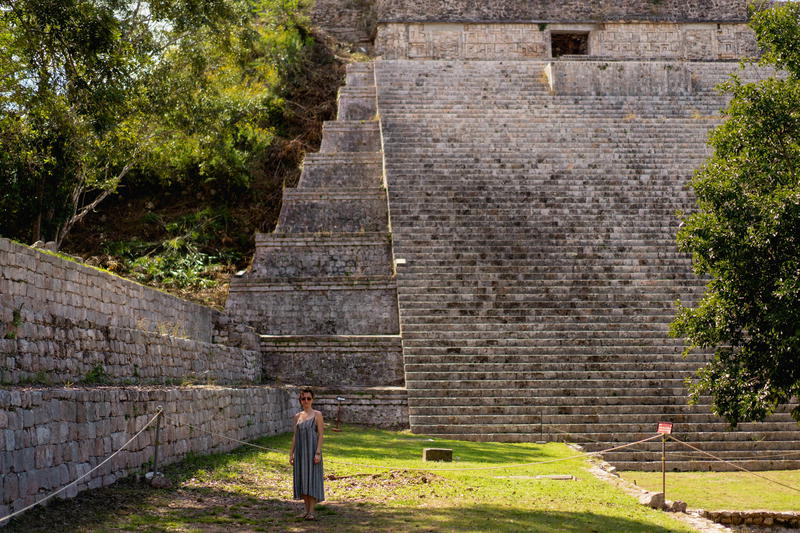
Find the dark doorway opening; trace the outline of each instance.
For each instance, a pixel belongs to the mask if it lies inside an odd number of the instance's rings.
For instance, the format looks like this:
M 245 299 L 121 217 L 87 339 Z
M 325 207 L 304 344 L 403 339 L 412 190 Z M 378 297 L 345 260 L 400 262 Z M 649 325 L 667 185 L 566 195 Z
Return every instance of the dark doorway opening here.
M 588 55 L 589 49 L 589 34 L 585 32 L 583 33 L 555 33 L 551 34 L 551 39 L 552 57 L 556 58 L 565 55 Z

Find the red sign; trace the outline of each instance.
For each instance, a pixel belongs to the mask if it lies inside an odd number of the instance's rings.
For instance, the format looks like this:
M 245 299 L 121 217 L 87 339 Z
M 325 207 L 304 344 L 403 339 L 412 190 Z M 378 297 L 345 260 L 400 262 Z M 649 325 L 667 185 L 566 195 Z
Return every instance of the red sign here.
M 658 430 L 657 433 L 659 434 L 663 434 L 667 435 L 672 433 L 672 430 L 673 424 L 669 422 L 660 422 L 658 426 Z

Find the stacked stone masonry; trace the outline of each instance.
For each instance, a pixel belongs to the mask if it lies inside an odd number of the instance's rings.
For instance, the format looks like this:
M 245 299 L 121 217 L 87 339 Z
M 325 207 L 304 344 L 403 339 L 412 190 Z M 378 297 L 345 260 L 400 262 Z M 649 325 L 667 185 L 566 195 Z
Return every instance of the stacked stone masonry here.
M 703 21 L 720 22 L 727 21 L 742 22 L 747 19 L 747 2 L 742 0 L 618 0 L 596 1 L 574 0 L 503 0 L 488 2 L 469 0 L 379 0 L 377 10 L 379 22 L 507 22 L 511 21 L 554 22 L 567 21 L 586 22 L 633 21 L 667 21 L 696 22 Z
M 22 509 L 85 474 L 117 450 L 147 424 L 161 406 L 166 414 L 161 423 L 159 456 L 161 464 L 168 464 L 182 459 L 189 453 L 225 452 L 239 445 L 218 435 L 246 441 L 265 435 L 290 431 L 292 416 L 295 411 L 295 392 L 288 389 L 257 387 L 247 388 L 185 387 L 172 389 L 120 388 L 85 389 L 65 388 L 0 390 L 0 516 Z M 142 465 L 153 460 L 155 433 L 152 427 L 139 436 L 132 444 L 97 471 L 62 493 L 62 497 L 71 498 L 81 491 L 109 485 L 126 476 L 141 471 Z
M 242 440 L 289 430 L 296 392 L 284 388 L 247 385 L 261 380 L 260 338 L 253 329 L 216 310 L 193 304 L 101 271 L 0 238 L 0 378 L 5 386 L 0 392 L 0 516 L 17 511 L 72 482 L 110 456 L 142 428 L 162 405 L 165 413 L 160 454 L 165 464 L 181 459 L 189 452 L 204 453 L 229 450 L 236 445 L 229 440 L 209 435 L 209 431 Z M 153 459 L 153 430 L 143 434 L 104 467 L 62 494 L 70 498 L 83 489 L 105 486 L 137 470 Z M 202 387 L 163 388 L 172 383 L 216 383 Z M 142 388 L 158 383 L 162 388 Z M 219 384 L 239 384 L 236 389 Z M 91 383 L 96 389 L 81 388 Z
M 732 432 L 724 421 L 709 414 L 707 403 L 689 407 L 684 380 L 707 359 L 700 353 L 684 359 L 682 342 L 667 335 L 676 299 L 688 304 L 700 297 L 704 283 L 691 272 L 691 259 L 675 250 L 676 212 L 694 209 L 688 179 L 709 153 L 704 141 L 710 128 L 720 123 L 725 98 L 712 89 L 738 66 L 720 61 L 676 65 L 675 82 L 664 87 L 638 81 L 659 71 L 670 80 L 665 64 L 612 61 L 377 61 L 376 72 L 397 279 L 410 423 L 414 432 L 461 439 L 510 441 L 567 440 L 598 450 L 653 435 L 659 421 L 673 421 L 677 437 L 754 469 L 796 468 L 800 430 L 785 408 L 762 424 L 744 424 Z M 619 468 L 660 469 L 660 444 L 646 444 L 605 456 Z M 702 470 L 726 467 L 671 444 L 668 469 Z M 765 73 L 753 68 L 741 74 L 744 80 L 757 79 Z
M 376 41 L 376 51 L 386 59 L 455 59 L 498 60 L 545 59 L 553 57 L 552 35 L 560 33 L 576 33 L 588 35 L 588 56 L 622 59 L 735 60 L 756 55 L 757 48 L 754 34 L 745 23 L 601 23 L 596 24 L 576 23 L 541 24 L 527 23 L 385 23 L 379 26 Z
M 747 19 L 747 2 L 743 0 L 668 0 L 664 1 L 642 0 L 621 0 L 597 2 L 578 0 L 540 0 L 536 1 L 508 0 L 497 2 L 479 2 L 463 0 L 430 1 L 426 0 L 320 0 L 315 3 L 312 19 L 315 23 L 340 39 L 363 45 L 371 41 L 384 39 L 380 34 L 387 27 L 425 23 L 458 23 L 474 25 L 478 33 L 485 31 L 493 33 L 489 28 L 499 28 L 497 36 L 491 36 L 482 43 L 496 46 L 504 44 L 510 52 L 523 43 L 531 44 L 530 30 L 538 31 L 539 25 L 564 24 L 617 25 L 621 23 L 638 23 L 663 24 L 666 32 L 674 23 L 693 24 L 699 23 L 728 24 L 744 23 Z M 660 46 L 669 48 L 676 45 L 677 41 L 665 42 L 661 40 Z M 496 59 L 512 59 L 507 55 Z
M 364 44 L 369 43 L 373 38 L 378 17 L 377 12 L 377 6 L 375 0 L 316 0 L 313 4 L 313 10 L 311 16 L 313 22 L 339 39 L 350 42 Z
M 0 379 L 5 383 L 79 383 L 92 376 L 106 383 L 168 383 L 188 380 L 223 383 L 252 382 L 260 379 L 259 338 L 253 329 L 235 323 L 218 311 L 191 303 L 89 267 L 0 238 L 0 337 Z
M 211 343 L 214 314 L 213 310 L 98 270 L 20 245 L 6 239 L 0 239 L 1 293 L 17 308 L 28 302 L 28 308 L 37 308 L 36 302 L 43 302 L 53 316 L 72 317 L 75 322 L 85 321 L 98 326 L 111 326 L 160 333 L 168 330 L 176 335 Z
M 406 426 L 407 418 L 396 290 L 383 168 L 382 145 L 372 64 L 348 65 L 346 85 L 339 92 L 338 120 L 324 124 L 320 153 L 307 155 L 297 189 L 286 190 L 275 233 L 256 236 L 256 252 L 251 270 L 232 283 L 227 305 L 228 312 L 262 333 L 263 379 L 317 387 L 319 406 L 329 417 L 328 406 L 336 404 L 336 413 L 352 423 L 366 421 L 364 398 L 371 398 L 371 422 L 388 427 Z

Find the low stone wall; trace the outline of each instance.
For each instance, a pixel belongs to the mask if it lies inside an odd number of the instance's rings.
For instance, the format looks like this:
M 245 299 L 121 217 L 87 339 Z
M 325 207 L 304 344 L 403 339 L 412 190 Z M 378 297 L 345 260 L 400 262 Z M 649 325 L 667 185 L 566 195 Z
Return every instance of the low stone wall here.
M 386 231 L 388 216 L 388 208 L 384 191 L 379 189 L 363 191 L 325 192 L 298 190 L 285 191 L 281 213 L 278 222 L 278 230 L 284 233 L 310 233 L 331 232 L 340 233 L 377 232 Z
M 255 331 L 215 310 L 188 302 L 101 271 L 0 238 L 0 382 L 8 384 L 32 383 L 43 384 L 79 383 L 120 384 L 172 383 L 186 380 L 225 383 L 254 382 L 260 375 L 259 339 Z
M 261 371 L 259 352 L 143 331 L 108 326 L 101 329 L 83 326 L 64 320 L 51 324 L 36 323 L 34 314 L 24 313 L 22 317 L 23 322 L 17 330 L 17 338 L 0 340 L 0 383 L 9 384 L 33 383 L 44 384 L 82 383 L 107 384 L 173 384 L 182 382 L 219 383 L 252 383 L 259 379 Z M 0 305 L 0 320 L 12 322 L 12 310 Z
M 30 312 L 57 317 L 65 317 L 77 323 L 83 322 L 99 326 L 110 326 L 169 334 L 211 343 L 215 311 L 210 308 L 195 304 L 93 268 L 52 255 L 0 238 L 0 291 L 7 306 L 26 309 Z
M 391 264 L 391 244 L 387 234 L 362 234 L 314 235 L 256 234 L 257 246 L 250 275 L 267 278 L 304 278 L 327 277 L 368 276 L 388 276 L 392 275 Z
M 399 323 L 395 281 L 389 278 L 381 279 L 359 278 L 319 281 L 288 281 L 284 283 L 265 284 L 254 277 L 246 277 L 231 284 L 227 305 L 230 311 L 261 333 L 271 335 L 394 335 L 399 333 Z
M 228 451 L 240 445 L 221 437 L 209 435 L 206 430 L 241 440 L 291 431 L 291 417 L 297 410 L 295 403 L 296 391 L 280 388 L 260 387 L 238 388 L 204 387 L 188 387 L 168 389 L 125 388 L 76 389 L 0 389 L 0 513 L 0 517 L 31 504 L 83 475 L 109 456 L 141 429 L 162 405 L 166 416 L 162 421 L 159 456 L 161 465 L 177 461 L 190 452 L 207 453 Z M 63 493 L 66 498 L 73 497 L 82 490 L 107 486 L 139 469 L 153 459 L 155 429 L 148 429 L 104 467 Z
M 757 51 L 755 36 L 746 24 L 732 23 L 605 23 L 601 24 L 489 23 L 407 23 L 380 23 L 376 39 L 376 52 L 386 59 L 461 59 L 484 60 L 547 59 L 552 58 L 551 35 L 555 33 L 573 32 L 589 34 L 588 54 L 592 56 L 626 59 L 732 60 L 755 55 Z
M 265 380 L 299 385 L 324 386 L 334 382 L 339 386 L 348 387 L 403 386 L 405 379 L 400 336 L 323 336 L 315 335 L 306 337 L 300 336 L 262 336 L 263 371 Z

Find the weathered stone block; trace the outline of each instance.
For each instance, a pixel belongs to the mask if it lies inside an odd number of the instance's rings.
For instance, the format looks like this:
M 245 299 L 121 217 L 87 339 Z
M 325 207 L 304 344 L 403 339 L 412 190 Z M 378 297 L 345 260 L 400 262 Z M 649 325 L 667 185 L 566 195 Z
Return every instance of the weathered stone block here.
M 423 451 L 423 461 L 452 462 L 453 458 L 453 449 L 437 448 L 425 448 Z
M 665 497 L 664 493 L 658 492 L 647 492 L 639 498 L 639 503 L 646 506 L 650 507 L 654 509 L 662 509 L 665 504 Z

